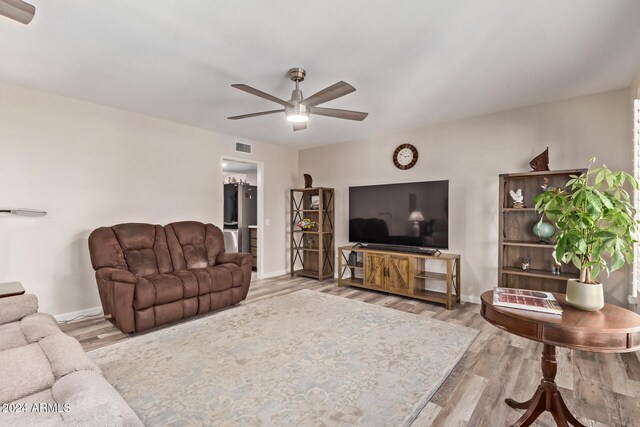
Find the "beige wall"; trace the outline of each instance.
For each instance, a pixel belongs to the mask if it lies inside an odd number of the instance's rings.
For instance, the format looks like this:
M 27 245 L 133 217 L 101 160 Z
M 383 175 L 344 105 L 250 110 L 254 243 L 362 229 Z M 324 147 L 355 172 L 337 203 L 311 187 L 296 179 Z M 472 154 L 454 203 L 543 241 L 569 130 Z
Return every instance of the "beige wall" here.
M 635 252 L 635 265 L 634 267 L 635 275 L 631 275 L 631 279 L 634 283 L 630 283 L 629 297 L 629 303 L 637 303 L 638 285 L 638 281 L 640 277 L 640 249 L 636 243 Z M 634 100 L 640 99 L 640 70 L 639 70 L 632 82 L 629 89 L 629 107 L 633 112 L 634 104 Z M 629 134 L 629 140 L 633 142 L 635 137 L 633 133 L 634 129 L 631 122 Z M 639 196 L 637 190 L 634 195 L 634 201 L 637 209 L 638 207 L 638 200 Z M 640 157 L 640 147 L 636 147 L 635 155 Z M 639 177 L 640 171 L 635 170 L 635 176 L 637 180 Z
M 636 99 L 640 98 L 640 70 L 639 70 L 632 82 L 629 89 L 629 98 L 630 102 Z
M 481 292 L 497 284 L 498 237 L 498 174 L 503 173 L 529 171 L 528 161 L 549 146 L 551 169 L 583 168 L 592 155 L 614 169 L 631 170 L 631 145 L 628 139 L 629 127 L 628 90 L 619 90 L 510 111 L 368 139 L 303 150 L 299 157 L 300 174 L 311 173 L 315 185 L 336 188 L 336 239 L 338 245 L 347 244 L 348 186 L 357 185 L 450 179 L 450 252 L 461 253 L 463 294 L 468 299 L 476 301 Z M 391 157 L 395 147 L 402 143 L 413 143 L 420 151 L 419 163 L 412 170 L 400 171 L 394 167 Z M 606 280 L 607 301 L 621 303 L 626 300 L 629 270 L 625 269 Z
M 48 215 L 39 219 L 0 215 L 0 282 L 20 280 L 28 291 L 39 295 L 41 309 L 52 314 L 66 313 L 98 306 L 99 300 L 87 249 L 87 236 L 95 227 L 123 222 L 147 222 L 163 224 L 173 221 L 191 219 L 221 224 L 222 177 L 221 156 L 264 162 L 264 216 L 271 224 L 263 228 L 268 250 L 263 251 L 265 275 L 281 273 L 287 269 L 286 238 L 288 189 L 297 182 L 297 150 L 252 141 L 254 155 L 248 156 L 234 151 L 235 138 L 116 109 L 17 87 L 0 84 L 0 208 L 25 207 L 47 210 Z

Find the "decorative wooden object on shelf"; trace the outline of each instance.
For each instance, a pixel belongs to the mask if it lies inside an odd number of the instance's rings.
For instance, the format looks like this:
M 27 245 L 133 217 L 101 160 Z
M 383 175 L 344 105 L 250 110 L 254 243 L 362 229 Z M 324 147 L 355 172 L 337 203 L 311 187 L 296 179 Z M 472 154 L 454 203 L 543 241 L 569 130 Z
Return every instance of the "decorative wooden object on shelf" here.
M 290 189 L 290 222 L 291 230 L 290 253 L 290 274 L 314 278 L 320 281 L 334 277 L 334 259 L 335 255 L 334 242 L 334 192 L 333 188 L 316 187 L 316 188 Z M 308 230 L 304 230 L 297 226 L 297 223 L 306 218 L 315 222 L 316 226 Z
M 454 302 L 460 302 L 461 289 L 460 280 L 460 255 L 452 254 L 428 255 L 424 254 L 370 249 L 363 247 L 344 246 L 339 248 L 338 263 L 338 286 L 346 285 L 366 288 L 419 299 L 434 302 L 445 304 L 447 309 L 451 310 Z M 444 281 L 446 285 L 446 291 L 439 291 L 428 289 L 431 281 Z M 438 272 L 428 270 L 434 264 L 445 264 L 444 272 Z
M 530 165 L 533 171 L 549 171 L 549 151 L 548 146 L 544 151 L 530 161 L 529 165 Z
M 567 407 L 555 382 L 557 369 L 556 346 L 577 350 L 596 352 L 615 353 L 632 352 L 640 349 L 640 315 L 620 307 L 607 304 L 600 311 L 588 312 L 576 309 L 568 305 L 564 294 L 553 294 L 564 311 L 561 316 L 557 316 L 525 310 L 497 307 L 493 303 L 493 291 L 486 291 L 481 296 L 481 315 L 485 320 L 503 330 L 519 336 L 543 343 L 541 366 L 543 377 L 537 390 L 530 400 L 521 403 L 509 398 L 504 401 L 514 409 L 527 409 L 514 426 L 529 426 L 542 412 L 550 411 L 558 426 L 584 426 L 571 413 Z
M 554 274 L 555 262 L 553 258 L 554 238 L 548 243 L 543 243 L 531 232 L 535 222 L 540 220 L 540 215 L 534 209 L 533 198 L 543 190 L 542 186 L 546 177 L 550 187 L 563 188 L 571 175 L 580 175 L 585 169 L 574 169 L 570 170 L 529 172 L 523 173 L 501 174 L 499 178 L 499 235 L 498 286 L 565 293 L 567 279 L 580 277 L 578 269 L 571 264 L 561 264 L 559 274 Z M 513 208 L 509 191 L 514 190 L 522 189 L 524 208 Z M 522 262 L 526 259 L 530 260 L 529 269 L 522 270 Z

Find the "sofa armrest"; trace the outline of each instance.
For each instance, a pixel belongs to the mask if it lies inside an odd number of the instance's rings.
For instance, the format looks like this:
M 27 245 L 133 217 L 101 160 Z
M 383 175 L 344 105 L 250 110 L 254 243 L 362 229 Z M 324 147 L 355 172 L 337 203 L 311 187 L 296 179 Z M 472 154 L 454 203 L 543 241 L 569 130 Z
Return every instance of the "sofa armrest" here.
M 38 301 L 36 296 L 32 294 L 22 294 L 24 295 L 11 296 L 13 297 L 0 298 L 0 324 L 4 324 L 17 321 L 31 314 L 37 313 L 38 309 Z
M 96 269 L 96 276 L 103 280 L 108 281 L 129 283 L 133 284 L 137 283 L 137 279 L 135 275 L 129 271 L 115 268 L 107 267 Z
M 252 255 L 248 253 L 235 253 L 223 252 L 218 254 L 215 260 L 216 264 L 231 263 L 236 264 L 240 266 L 247 265 L 251 265 L 252 261 Z

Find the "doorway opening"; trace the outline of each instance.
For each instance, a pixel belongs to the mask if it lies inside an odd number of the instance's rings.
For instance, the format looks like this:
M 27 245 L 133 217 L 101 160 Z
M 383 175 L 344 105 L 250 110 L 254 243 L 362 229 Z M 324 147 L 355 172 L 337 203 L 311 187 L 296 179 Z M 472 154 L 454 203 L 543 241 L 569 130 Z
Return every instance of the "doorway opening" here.
M 243 252 L 252 254 L 252 269 L 258 278 L 262 276 L 263 268 L 262 252 L 263 210 L 263 201 L 262 162 L 253 162 L 226 157 L 221 161 L 222 179 L 222 204 L 223 231 L 225 243 L 225 251 L 230 252 Z

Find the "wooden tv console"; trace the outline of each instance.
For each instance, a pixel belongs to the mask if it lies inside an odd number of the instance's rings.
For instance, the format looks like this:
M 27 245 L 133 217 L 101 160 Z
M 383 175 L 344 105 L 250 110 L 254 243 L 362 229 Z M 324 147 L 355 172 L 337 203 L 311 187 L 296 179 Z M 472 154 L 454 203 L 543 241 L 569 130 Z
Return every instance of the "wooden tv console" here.
M 460 255 L 454 254 L 429 255 L 420 253 L 389 251 L 364 247 L 345 246 L 338 248 L 338 286 L 346 285 L 366 288 L 428 301 L 445 304 L 447 309 L 451 310 L 454 302 L 460 302 L 461 289 L 460 278 Z M 429 290 L 429 281 L 446 281 L 446 291 Z M 433 271 L 433 263 L 445 263 L 445 272 L 439 272 Z

